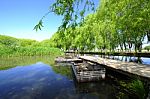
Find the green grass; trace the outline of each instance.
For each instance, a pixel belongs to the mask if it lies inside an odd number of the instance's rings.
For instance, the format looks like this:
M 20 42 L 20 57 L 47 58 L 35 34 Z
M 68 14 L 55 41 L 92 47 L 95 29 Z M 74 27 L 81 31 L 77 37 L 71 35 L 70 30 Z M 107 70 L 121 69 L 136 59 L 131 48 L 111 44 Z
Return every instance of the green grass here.
M 0 57 L 10 57 L 14 56 L 12 57 L 17 56 L 35 56 L 36 54 L 36 56 L 51 55 L 59 55 L 57 56 L 62 55 L 63 55 L 63 53 L 60 49 L 56 48 L 46 47 L 20 47 L 16 48 L 10 47 L 4 47 L 0 49 Z

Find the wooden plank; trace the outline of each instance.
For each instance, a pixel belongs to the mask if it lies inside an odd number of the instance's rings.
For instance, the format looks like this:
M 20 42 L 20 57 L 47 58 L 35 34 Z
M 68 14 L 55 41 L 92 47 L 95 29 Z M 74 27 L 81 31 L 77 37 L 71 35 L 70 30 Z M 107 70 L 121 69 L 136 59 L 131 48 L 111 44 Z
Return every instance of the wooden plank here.
M 82 60 L 77 58 L 71 59 L 67 59 L 59 57 L 55 59 L 55 62 L 82 62 Z
M 131 62 L 124 62 L 116 60 L 109 59 L 99 58 L 101 57 L 87 56 L 81 56 L 78 58 L 88 61 L 93 62 L 99 64 L 104 65 L 109 68 L 114 69 L 117 71 L 123 72 L 122 71 L 129 74 L 133 74 L 135 75 L 142 76 L 142 77 L 150 79 L 150 67 L 149 65 L 145 65 Z

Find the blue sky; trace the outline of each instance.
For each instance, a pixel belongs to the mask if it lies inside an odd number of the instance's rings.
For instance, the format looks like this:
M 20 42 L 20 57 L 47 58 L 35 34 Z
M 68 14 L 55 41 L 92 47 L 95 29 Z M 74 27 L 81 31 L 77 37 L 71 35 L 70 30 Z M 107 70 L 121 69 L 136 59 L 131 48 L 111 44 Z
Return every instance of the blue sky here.
M 45 13 L 48 12 L 49 7 L 54 0 L 1 0 L 0 3 L 0 34 L 5 35 L 7 35 L 19 38 L 26 38 L 40 40 L 46 39 L 51 37 L 51 35 L 57 31 L 57 27 L 60 26 L 62 18 L 60 16 L 56 16 L 56 15 L 52 13 L 47 16 L 44 20 L 44 27 L 42 30 L 42 31 L 37 32 L 33 30 L 34 27 Z
M 44 14 L 48 12 L 49 6 L 56 0 L 1 0 L 0 3 L 0 34 L 5 35 L 11 36 L 19 38 L 22 38 L 35 39 L 40 41 L 46 39 L 50 38 L 57 30 L 57 29 L 61 24 L 62 17 L 58 16 L 53 13 L 49 14 L 44 20 L 44 28 L 42 28 L 42 31 L 35 32 L 37 31 L 33 30 L 34 27 L 38 22 Z M 98 1 L 100 0 L 95 0 Z

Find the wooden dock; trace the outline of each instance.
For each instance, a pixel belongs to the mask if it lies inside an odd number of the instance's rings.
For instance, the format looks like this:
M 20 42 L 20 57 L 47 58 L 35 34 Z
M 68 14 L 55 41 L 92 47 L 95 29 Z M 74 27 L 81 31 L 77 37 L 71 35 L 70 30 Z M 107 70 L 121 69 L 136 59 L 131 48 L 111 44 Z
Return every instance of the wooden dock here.
M 62 63 L 77 62 L 82 62 L 82 59 L 75 58 L 71 59 L 67 59 L 62 57 L 59 57 L 55 59 L 55 62 Z
M 68 58 L 70 59 L 63 57 L 57 57 L 55 60 L 55 62 L 58 64 L 59 63 L 63 64 L 61 63 L 71 63 L 72 69 L 74 73 L 75 77 L 78 83 L 79 82 L 83 82 L 96 81 L 102 79 L 106 78 L 105 77 L 105 68 L 96 64 L 89 62 L 83 62 L 83 60 L 78 58 Z
M 84 60 L 92 62 L 98 64 L 103 65 L 106 69 L 110 69 L 123 74 L 130 76 L 137 76 L 148 79 L 149 81 L 150 79 L 150 67 L 149 65 L 145 65 L 131 62 L 124 62 L 116 60 L 102 58 L 98 57 L 90 56 L 80 56 L 79 58 Z

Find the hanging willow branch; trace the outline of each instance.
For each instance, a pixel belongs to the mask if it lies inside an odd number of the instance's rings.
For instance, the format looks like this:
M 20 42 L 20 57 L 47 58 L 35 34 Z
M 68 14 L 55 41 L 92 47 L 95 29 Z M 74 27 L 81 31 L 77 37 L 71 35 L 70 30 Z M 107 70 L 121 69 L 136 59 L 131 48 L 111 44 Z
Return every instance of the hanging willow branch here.
M 43 19 L 51 12 L 55 13 L 56 15 L 63 16 L 63 18 L 61 26 L 60 25 L 59 30 L 64 29 L 66 29 L 68 26 L 71 27 L 69 26 L 73 27 L 77 26 L 79 22 L 77 24 L 77 21 L 80 17 L 80 20 L 83 20 L 84 16 L 86 12 L 87 11 L 92 10 L 90 11 L 95 11 L 95 5 L 93 0 L 55 0 L 55 2 L 51 5 L 49 10 L 50 10 L 49 12 L 45 14 L 34 28 L 34 30 L 37 30 L 35 31 L 41 30 L 41 29 L 43 26 Z

